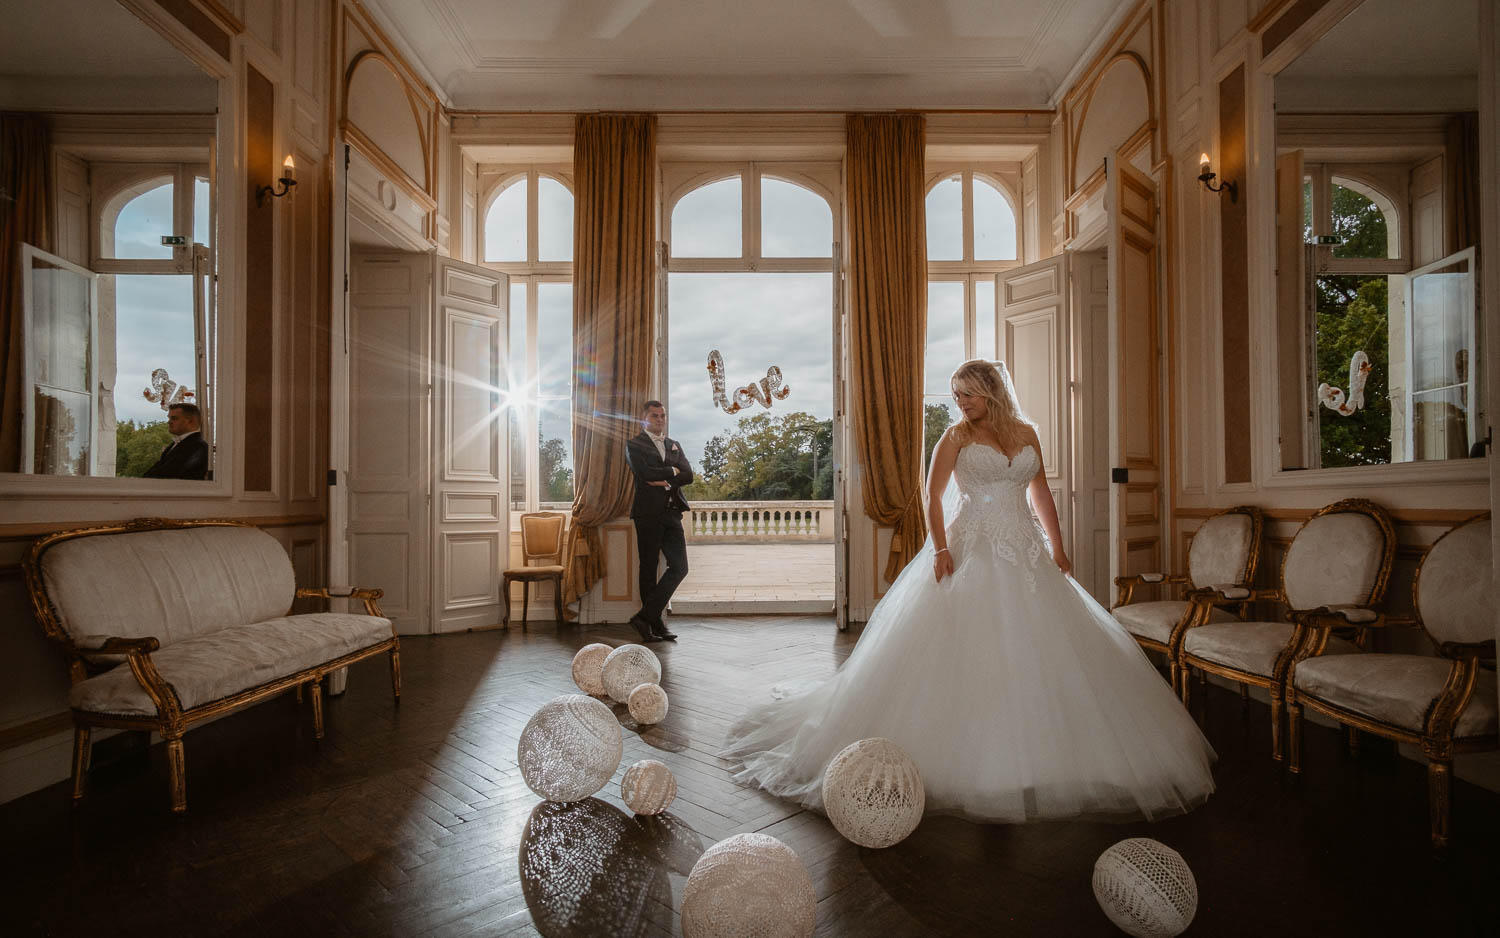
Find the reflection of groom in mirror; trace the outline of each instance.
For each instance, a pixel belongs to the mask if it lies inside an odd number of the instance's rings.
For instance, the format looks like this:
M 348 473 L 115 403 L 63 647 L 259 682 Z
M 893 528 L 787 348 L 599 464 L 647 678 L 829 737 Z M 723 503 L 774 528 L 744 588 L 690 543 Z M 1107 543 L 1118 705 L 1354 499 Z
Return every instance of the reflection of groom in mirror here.
M 645 404 L 642 415 L 644 431 L 627 442 L 627 460 L 636 483 L 631 515 L 635 525 L 639 562 L 639 583 L 642 608 L 630 621 L 645 641 L 675 640 L 677 636 L 668 631 L 661 617 L 673 593 L 689 571 L 682 517 L 689 507 L 680 489 L 694 480 L 693 471 L 679 444 L 665 436 L 666 412 L 661 402 L 653 400 Z M 658 556 L 666 556 L 667 568 L 661 579 L 657 580 Z
M 167 428 L 174 442 L 164 448 L 158 460 L 143 475 L 148 478 L 168 478 L 202 480 L 207 478 L 209 457 L 208 446 L 201 433 L 201 412 L 197 405 L 190 403 L 176 403 L 171 405 L 168 411 Z

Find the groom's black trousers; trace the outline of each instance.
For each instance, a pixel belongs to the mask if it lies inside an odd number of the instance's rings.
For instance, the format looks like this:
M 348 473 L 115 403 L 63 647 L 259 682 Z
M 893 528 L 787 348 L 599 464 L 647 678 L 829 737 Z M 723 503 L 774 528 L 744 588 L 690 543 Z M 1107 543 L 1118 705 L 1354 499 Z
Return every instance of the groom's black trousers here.
M 642 601 L 640 617 L 650 623 L 662 623 L 661 616 L 675 590 L 688 573 L 688 561 L 681 512 L 670 509 L 659 514 L 642 516 L 634 519 L 639 561 L 639 588 Z M 666 556 L 667 568 L 658 581 L 658 556 Z

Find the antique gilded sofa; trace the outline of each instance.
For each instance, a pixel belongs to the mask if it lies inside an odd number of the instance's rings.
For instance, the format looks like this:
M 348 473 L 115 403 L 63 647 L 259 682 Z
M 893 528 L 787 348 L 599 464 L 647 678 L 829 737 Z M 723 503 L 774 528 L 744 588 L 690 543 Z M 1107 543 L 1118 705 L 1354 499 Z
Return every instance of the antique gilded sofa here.
M 390 620 L 380 616 L 378 588 L 332 593 L 362 600 L 366 614 L 333 613 L 287 614 L 295 597 L 331 597 L 328 589 L 296 589 L 291 562 L 277 540 L 259 529 L 237 521 L 140 520 L 54 533 L 34 541 L 22 565 L 36 616 L 48 637 L 64 648 L 72 684 L 69 697 L 75 728 L 71 792 L 75 803 L 84 796 L 92 727 L 157 731 L 166 740 L 173 812 L 186 810 L 183 733 L 197 723 L 256 703 L 289 690 L 310 689 L 315 735 L 323 737 L 321 685 L 326 675 L 361 659 L 388 652 L 394 697 L 400 694 L 399 641 Z

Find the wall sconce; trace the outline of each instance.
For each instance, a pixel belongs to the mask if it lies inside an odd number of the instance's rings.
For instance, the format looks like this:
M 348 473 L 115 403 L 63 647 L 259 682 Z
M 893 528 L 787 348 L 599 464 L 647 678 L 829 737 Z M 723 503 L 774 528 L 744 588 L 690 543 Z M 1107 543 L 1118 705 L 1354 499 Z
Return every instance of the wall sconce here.
M 297 183 L 295 176 L 295 166 L 293 158 L 290 154 L 284 160 L 281 177 L 277 180 L 280 184 L 279 191 L 268 185 L 257 187 L 255 193 L 256 203 L 258 207 L 263 205 L 267 195 L 273 198 L 279 198 L 287 194 Z
M 1200 171 L 1198 178 L 1209 192 L 1219 192 L 1228 191 L 1232 203 L 1237 201 L 1237 183 L 1227 180 L 1216 186 L 1212 183 L 1217 175 L 1211 170 L 1209 156 L 1204 152 L 1200 158 Z

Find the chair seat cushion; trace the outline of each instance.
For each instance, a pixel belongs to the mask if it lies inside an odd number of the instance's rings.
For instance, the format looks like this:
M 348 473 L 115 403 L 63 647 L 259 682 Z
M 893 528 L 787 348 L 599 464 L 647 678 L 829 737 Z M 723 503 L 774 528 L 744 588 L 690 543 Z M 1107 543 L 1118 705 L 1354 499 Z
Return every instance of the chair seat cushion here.
M 511 580 L 523 580 L 544 579 L 564 575 L 566 567 L 559 565 L 546 565 L 511 568 L 504 570 L 503 575 Z
M 1191 603 L 1179 600 L 1164 600 L 1128 604 L 1112 610 L 1113 615 L 1131 634 L 1166 644 L 1174 628 L 1188 612 Z M 1209 622 L 1233 622 L 1239 620 L 1233 614 L 1215 606 L 1210 613 Z
M 1423 655 L 1389 654 L 1366 654 L 1312 658 L 1298 664 L 1293 679 L 1299 695 L 1308 695 L 1336 706 L 1417 733 L 1423 732 L 1429 711 L 1442 691 L 1452 663 L 1447 659 Z M 1497 733 L 1496 681 L 1494 672 L 1480 671 L 1473 696 L 1456 723 L 1455 737 L 1490 735 Z
M 1182 646 L 1186 654 L 1249 674 L 1271 678 L 1277 656 L 1291 639 L 1295 627 L 1290 623 L 1263 622 L 1238 622 L 1225 624 L 1208 624 L 1189 630 Z M 1336 637 L 1329 637 L 1324 655 L 1337 655 L 1361 652 L 1357 645 Z
M 168 645 L 150 656 L 162 678 L 172 686 L 184 711 L 295 673 L 392 638 L 390 620 L 381 617 L 336 613 L 321 613 L 283 617 L 227 628 Z M 74 710 L 123 715 L 156 715 L 157 708 L 126 663 L 71 687 L 69 702 Z

